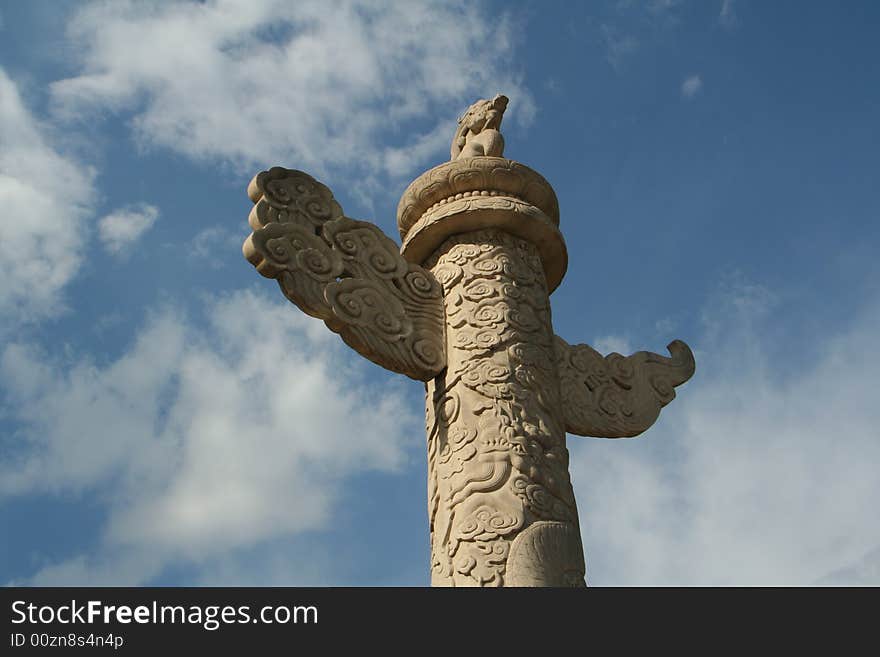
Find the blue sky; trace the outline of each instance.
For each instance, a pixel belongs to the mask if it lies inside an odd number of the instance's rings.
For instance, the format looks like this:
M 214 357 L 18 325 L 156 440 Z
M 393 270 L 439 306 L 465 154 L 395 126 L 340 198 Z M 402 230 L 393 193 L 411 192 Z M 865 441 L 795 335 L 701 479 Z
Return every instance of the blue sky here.
M 265 1 L 191 3 L 0 2 L 0 527 L 0 582 L 24 584 L 295 585 L 426 585 L 428 549 L 422 387 L 365 361 L 292 305 L 240 255 L 250 204 L 244 190 L 253 173 L 277 164 L 309 171 L 331 187 L 349 216 L 373 221 L 396 239 L 395 205 L 410 179 L 447 158 L 456 118 L 473 100 L 503 92 L 512 99 L 504 123 L 507 156 L 539 170 L 556 188 L 570 260 L 567 276 L 552 298 L 555 330 L 570 343 L 587 342 L 603 352 L 661 351 L 672 338 L 686 339 L 697 355 L 697 373 L 643 438 L 617 441 L 568 438 L 591 584 L 880 584 L 880 404 L 878 331 L 880 327 L 880 199 L 880 80 L 876 2 L 827 3 L 669 0 L 600 2 L 385 4 L 286 3 Z

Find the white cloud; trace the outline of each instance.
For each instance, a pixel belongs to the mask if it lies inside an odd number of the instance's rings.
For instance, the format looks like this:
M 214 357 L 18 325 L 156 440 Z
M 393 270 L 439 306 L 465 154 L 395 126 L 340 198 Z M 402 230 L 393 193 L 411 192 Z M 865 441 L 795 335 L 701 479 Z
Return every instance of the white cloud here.
M 364 385 L 362 368 L 349 365 L 350 352 L 320 322 L 305 316 L 285 302 L 276 303 L 244 291 L 206 303 L 206 326 L 170 309 L 156 314 L 138 334 L 131 348 L 114 362 L 99 366 L 84 358 L 69 365 L 57 364 L 27 345 L 12 344 L 3 351 L 0 367 L 11 416 L 21 428 L 3 447 L 8 456 L 0 466 L 0 496 L 88 491 L 110 502 L 99 551 L 46 565 L 31 581 L 42 583 L 143 583 L 170 564 L 188 563 L 215 570 L 239 550 L 325 526 L 343 493 L 342 481 L 350 474 L 399 468 L 408 442 L 420 423 L 415 409 L 404 408 L 396 387 Z
M 622 33 L 620 29 L 608 24 L 603 24 L 601 27 L 602 37 L 605 43 L 606 49 L 606 59 L 615 71 L 620 71 L 625 59 L 637 51 L 639 44 L 638 40 L 634 37 L 630 35 Z
M 125 252 L 152 227 L 159 215 L 159 209 L 146 203 L 118 209 L 98 220 L 99 238 L 110 253 L 117 255 Z
M 680 8 L 683 4 L 682 0 L 617 0 L 613 8 L 615 12 L 608 16 L 609 21 L 599 24 L 600 35 L 605 46 L 606 54 L 605 58 L 616 72 L 622 72 L 627 60 L 641 49 L 653 50 L 661 42 L 668 40 L 662 33 L 679 28 L 681 24 Z
M 867 554 L 844 567 L 836 570 L 824 576 L 817 579 L 816 584 L 820 585 L 843 586 L 877 586 L 880 581 L 880 545 Z
M 0 205 L 0 316 L 16 322 L 34 320 L 57 313 L 63 304 L 61 292 L 78 270 L 83 254 L 86 232 L 85 220 L 91 211 L 93 171 L 59 151 L 46 127 L 39 124 L 25 106 L 14 82 L 0 69 Z
M 702 88 L 702 80 L 700 76 L 695 74 L 688 77 L 681 83 L 681 93 L 684 98 L 689 99 L 693 98 Z
M 671 336 L 675 331 L 678 325 L 677 321 L 671 317 L 665 317 L 655 321 L 654 328 L 657 335 L 664 336 Z
M 739 21 L 735 11 L 735 4 L 734 0 L 722 0 L 721 7 L 718 20 L 721 25 L 728 28 L 736 27 L 739 23 Z
M 525 118 L 534 110 L 527 93 L 507 66 L 513 53 L 509 27 L 503 17 L 483 12 L 471 3 L 346 3 L 225 0 L 205 3 L 94 3 L 81 10 L 72 22 L 68 33 L 78 49 L 81 73 L 51 85 L 57 111 L 77 115 L 104 109 L 134 112 L 132 124 L 140 142 L 172 149 L 199 160 L 229 162 L 238 168 L 283 163 L 325 174 L 327 167 L 339 167 L 363 174 L 385 167 L 395 175 L 447 150 L 452 133 L 436 139 L 434 117 L 455 117 L 471 100 L 503 92 L 512 97 L 511 114 Z
M 589 345 L 594 349 L 603 355 L 607 355 L 613 352 L 619 353 L 623 355 L 630 355 L 633 351 L 630 341 L 622 336 L 609 335 L 595 338 Z
M 797 370 L 784 374 L 770 357 L 774 346 L 761 338 L 764 323 L 778 323 L 772 294 L 757 286 L 728 289 L 721 302 L 707 312 L 705 334 L 692 345 L 697 349 L 697 372 L 644 438 L 625 442 L 570 437 L 573 478 L 578 498 L 591 582 L 601 584 L 802 584 L 876 574 L 876 556 L 864 557 L 880 544 L 876 504 L 880 491 L 877 469 L 880 459 L 880 408 L 874 374 L 880 367 L 876 336 L 880 330 L 880 303 L 871 304 L 851 327 L 816 344 Z
M 432 131 L 417 138 L 413 143 L 400 147 L 389 147 L 384 150 L 383 157 L 383 166 L 391 176 L 404 176 L 411 172 L 413 162 L 427 161 L 430 156 L 449 148 L 450 136 L 454 134 L 456 129 L 456 123 L 454 117 L 448 121 L 439 122 Z
M 660 13 L 668 11 L 675 8 L 681 4 L 682 0 L 652 0 L 649 3 L 649 10 L 655 13 Z
M 229 254 L 239 252 L 243 241 L 241 233 L 237 233 L 219 226 L 212 226 L 197 233 L 190 242 L 189 249 L 192 255 L 191 262 L 198 263 L 198 267 L 208 266 L 215 269 L 221 268 L 229 262 Z

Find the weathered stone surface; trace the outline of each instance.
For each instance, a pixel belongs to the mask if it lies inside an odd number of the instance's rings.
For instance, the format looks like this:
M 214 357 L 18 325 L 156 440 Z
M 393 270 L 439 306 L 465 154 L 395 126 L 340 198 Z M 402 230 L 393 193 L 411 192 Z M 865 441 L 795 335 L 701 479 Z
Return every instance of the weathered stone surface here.
M 397 221 L 402 241 L 406 239 L 414 224 L 426 213 L 431 214 L 442 205 L 466 198 L 504 197 L 516 199 L 539 209 L 554 226 L 559 226 L 559 207 L 557 197 L 550 183 L 536 171 L 518 162 L 501 157 L 477 157 L 465 159 L 458 159 L 438 165 L 419 176 L 407 187 L 400 200 L 397 212 Z
M 575 524 L 547 521 L 540 521 L 531 525 L 512 541 L 507 566 L 507 586 L 520 587 L 585 587 L 584 573 L 585 569 L 580 537 Z
M 352 348 L 379 365 L 419 380 L 429 380 L 445 367 L 442 291 L 434 277 L 420 266 L 408 262 L 399 254 L 397 245 L 372 224 L 347 218 L 329 189 L 304 172 L 277 167 L 257 174 L 247 190 L 255 205 L 248 219 L 254 232 L 244 242 L 243 253 L 263 276 L 277 279 L 284 295 L 308 314 L 320 318 Z
M 682 341 L 669 343 L 670 358 L 647 352 L 603 356 L 587 345 L 572 346 L 553 334 L 549 295 L 566 274 L 567 254 L 559 225 L 559 206 L 551 185 L 532 169 L 502 157 L 504 142 L 499 130 L 507 97 L 477 101 L 460 120 L 451 150 L 452 160 L 418 176 L 401 198 L 397 220 L 403 244 L 401 250 L 374 225 L 345 217 L 328 189 L 303 172 L 275 167 L 256 176 L 247 191 L 255 204 L 249 219 L 254 232 L 244 244 L 244 254 L 262 275 L 277 279 L 285 295 L 306 313 L 321 318 L 359 353 L 387 368 L 426 382 L 426 415 L 432 584 L 442 586 L 584 586 L 585 568 L 576 506 L 569 474 L 565 432 L 607 438 L 635 436 L 649 428 L 695 369 L 693 354 Z
M 668 358 L 651 352 L 641 351 L 628 357 L 613 353 L 604 357 L 588 345 L 570 345 L 556 336 L 556 360 L 563 393 L 563 410 L 567 432 L 585 436 L 611 438 L 634 437 L 648 429 L 656 420 L 662 408 L 675 398 L 674 387 L 686 382 L 695 372 L 695 361 L 691 350 L 684 342 L 677 340 L 667 345 L 672 357 Z
M 429 465 L 429 512 L 432 540 L 432 584 L 462 586 L 504 585 L 508 555 L 514 539 L 538 521 L 553 521 L 570 529 L 556 538 L 570 542 L 562 552 L 579 555 L 579 564 L 583 564 L 574 495 L 570 481 L 559 384 L 554 357 L 554 343 L 548 292 L 538 251 L 534 245 L 495 228 L 450 237 L 426 264 L 443 286 L 447 325 L 447 369 L 427 385 L 427 422 Z M 583 566 L 578 577 L 568 577 L 583 584 Z
M 457 131 L 451 146 L 451 160 L 481 156 L 489 156 L 502 157 L 504 147 L 504 139 L 500 132 L 500 127 L 504 112 L 509 102 L 507 96 L 499 95 L 490 100 L 478 100 L 459 118 Z
M 563 237 L 559 229 L 559 207 L 555 193 L 549 183 L 539 174 L 523 164 L 499 157 L 473 157 L 456 159 L 440 165 L 422 174 L 407 187 L 398 206 L 397 222 L 403 243 L 401 252 L 408 261 L 421 264 L 450 236 L 474 230 L 496 228 L 530 241 L 538 248 L 550 291 L 554 290 L 562 280 L 567 266 L 567 253 Z

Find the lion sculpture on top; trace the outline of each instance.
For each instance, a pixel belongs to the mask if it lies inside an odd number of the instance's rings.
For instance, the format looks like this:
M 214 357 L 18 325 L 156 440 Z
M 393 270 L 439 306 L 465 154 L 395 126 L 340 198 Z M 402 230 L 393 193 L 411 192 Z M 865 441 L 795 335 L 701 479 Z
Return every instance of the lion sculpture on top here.
M 458 121 L 458 128 L 451 146 L 451 160 L 481 156 L 503 157 L 504 139 L 499 130 L 503 115 L 508 103 L 508 98 L 503 95 L 496 95 L 492 100 L 482 99 L 475 102 Z

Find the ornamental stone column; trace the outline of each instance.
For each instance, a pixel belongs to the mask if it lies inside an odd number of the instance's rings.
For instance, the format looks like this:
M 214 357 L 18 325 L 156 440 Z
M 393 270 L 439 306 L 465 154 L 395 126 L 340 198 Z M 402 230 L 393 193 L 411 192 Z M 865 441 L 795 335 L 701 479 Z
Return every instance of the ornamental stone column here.
M 503 157 L 504 140 L 499 130 L 507 97 L 477 101 L 461 118 L 451 147 L 452 160 L 423 173 L 407 187 L 398 207 L 398 225 L 403 243 L 401 250 L 374 225 L 346 218 L 328 189 L 303 172 L 277 167 L 257 175 L 247 190 L 255 205 L 249 220 L 254 231 L 244 244 L 244 253 L 262 275 L 277 279 L 284 294 L 304 311 L 321 319 L 359 353 L 388 369 L 425 381 L 432 586 L 584 586 L 585 567 L 576 506 L 569 474 L 565 433 L 612 438 L 636 436 L 649 428 L 695 368 L 692 351 L 680 340 L 669 343 L 670 358 L 647 352 L 603 356 L 587 345 L 571 346 L 553 333 L 549 295 L 563 279 L 567 264 L 566 246 L 559 230 L 559 206 L 551 185 L 535 170 Z

